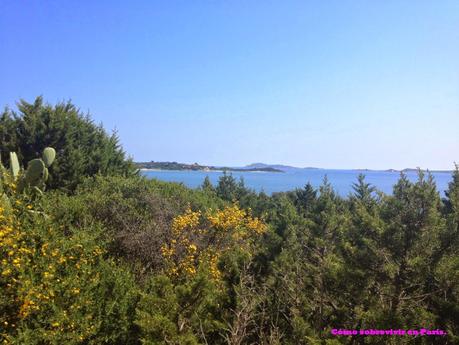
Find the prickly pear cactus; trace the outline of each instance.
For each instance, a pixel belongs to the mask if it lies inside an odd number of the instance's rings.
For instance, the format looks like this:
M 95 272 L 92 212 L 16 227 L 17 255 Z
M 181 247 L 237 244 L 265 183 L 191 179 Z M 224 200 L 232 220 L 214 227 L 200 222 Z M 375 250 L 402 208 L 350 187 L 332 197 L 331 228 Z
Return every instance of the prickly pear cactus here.
M 45 163 L 40 159 L 32 159 L 28 164 L 25 176 L 25 181 L 30 185 L 36 185 L 42 179 L 43 179 L 45 173 L 44 172 L 46 168 Z
M 48 147 L 44 149 L 42 156 L 42 158 L 46 167 L 50 167 L 54 160 L 56 155 L 55 149 L 50 147 Z
M 45 167 L 43 174 L 43 180 L 46 181 L 48 180 L 49 174 L 48 169 Z
M 35 191 L 40 191 L 44 190 L 46 182 L 49 176 L 48 168 L 54 161 L 56 154 L 55 149 L 48 147 L 43 150 L 42 158 L 32 159 L 27 165 L 27 170 L 21 171 L 16 153 L 12 152 L 10 154 L 10 168 L 11 172 L 7 174 L 2 171 L 6 170 L 1 165 L 0 170 L 0 178 L 3 180 L 7 178 L 13 182 L 17 183 L 17 191 L 22 192 L 26 190 Z
M 15 179 L 18 177 L 20 170 L 20 168 L 18 158 L 16 153 L 14 152 L 10 152 L 10 163 L 11 173 L 14 179 Z

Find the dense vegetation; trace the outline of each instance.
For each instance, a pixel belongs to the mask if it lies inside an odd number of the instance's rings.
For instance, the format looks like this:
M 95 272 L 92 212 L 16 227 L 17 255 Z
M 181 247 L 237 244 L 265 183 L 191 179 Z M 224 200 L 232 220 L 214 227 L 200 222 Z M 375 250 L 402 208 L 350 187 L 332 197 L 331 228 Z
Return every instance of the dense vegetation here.
M 135 169 L 131 161 L 126 159 L 126 155 L 120 147 L 116 133 L 108 135 L 100 125 L 95 125 L 88 114 L 83 114 L 79 109 L 69 102 L 64 102 L 54 105 L 44 104 L 42 98 L 38 97 L 32 104 L 22 100 L 18 104 L 18 111 L 12 111 L 8 108 L 0 114 L 0 149 L 3 154 L 2 159 L 3 164 L 8 164 L 8 158 L 5 153 L 16 151 L 20 161 L 27 162 L 39 156 L 45 147 L 53 147 L 57 152 L 56 161 L 50 170 L 50 178 L 47 184 L 48 188 L 74 191 L 77 186 L 85 177 L 97 174 L 108 175 L 118 174 L 127 176 L 134 173 Z
M 459 344 L 459 169 L 454 170 L 452 181 L 443 199 L 431 177 L 420 172 L 418 182 L 412 183 L 402 174 L 391 196 L 378 192 L 361 176 L 355 184 L 353 193 L 345 199 L 337 195 L 326 179 L 318 190 L 307 184 L 302 189 L 270 196 L 250 190 L 230 175 L 224 175 L 214 187 L 207 178 L 200 189 L 192 190 L 178 184 L 147 180 L 134 174 L 115 136 L 110 136 L 69 103 L 50 106 L 38 99 L 34 104 L 19 102 L 19 114 L 6 110 L 0 120 L 0 147 L 3 164 L 0 182 L 0 340 L 7 344 Z M 392 337 L 386 336 L 335 337 L 330 333 L 334 329 L 440 329 L 447 332 L 447 336 Z M 42 157 L 50 173 L 41 172 L 34 181 L 27 178 L 34 168 L 28 161 Z M 16 151 L 24 169 L 17 170 L 10 159 L 10 151 Z M 56 149 L 55 161 L 47 162 L 44 149 L 49 146 Z M 19 189 L 21 178 L 28 183 Z

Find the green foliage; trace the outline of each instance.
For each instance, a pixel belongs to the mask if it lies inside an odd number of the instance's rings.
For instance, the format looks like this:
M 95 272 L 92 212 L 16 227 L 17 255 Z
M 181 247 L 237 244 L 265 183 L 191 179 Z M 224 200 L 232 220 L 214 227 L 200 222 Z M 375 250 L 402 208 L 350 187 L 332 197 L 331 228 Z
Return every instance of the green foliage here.
M 101 227 L 93 225 L 82 228 L 56 226 L 56 222 L 51 217 L 43 217 L 39 211 L 39 205 L 31 206 L 18 194 L 14 199 L 14 211 L 8 215 L 0 208 L 0 257 L 2 264 L 0 279 L 0 335 L 6 344 L 99 344 L 103 343 L 124 344 L 132 339 L 134 330 L 133 315 L 138 294 L 131 276 L 128 271 L 119 266 L 112 260 L 104 257 L 105 248 L 100 238 Z
M 216 187 L 216 192 L 219 197 L 224 200 L 229 201 L 233 201 L 237 200 L 243 202 L 246 197 L 252 192 L 246 188 L 242 176 L 239 181 L 234 178 L 231 173 L 229 174 L 225 171 L 220 178 L 217 186 Z
M 303 189 L 297 189 L 294 194 L 292 200 L 293 198 L 294 203 L 298 210 L 302 215 L 307 216 L 314 206 L 317 198 L 317 192 L 310 183 L 307 183 Z
M 216 191 L 210 180 L 208 176 L 206 176 L 201 186 L 201 189 L 209 193 L 215 193 Z
M 25 175 L 25 182 L 29 185 L 33 186 L 38 184 L 40 180 L 44 180 L 45 176 L 45 171 L 46 167 L 44 163 L 41 159 L 33 159 L 28 163 L 27 168 Z
M 17 149 L 16 130 L 16 124 L 11 112 L 9 108 L 5 108 L 0 115 L 0 152 L 12 152 Z M 3 161 L 0 160 L 0 163 L 6 164 L 6 157 L 0 157 L 5 160 Z
M 359 174 L 357 183 L 354 183 L 352 187 L 353 187 L 354 193 L 354 197 L 360 200 L 365 203 L 370 203 L 374 200 L 373 195 L 375 193 L 376 189 L 375 187 L 370 184 L 365 182 L 365 175 L 361 174 Z
M 136 177 L 96 176 L 84 180 L 72 196 L 53 190 L 37 200 L 13 192 L 7 180 L 1 187 L 8 192 L 10 206 L 1 207 L 22 222 L 15 225 L 23 234 L 18 245 L 32 252 L 23 251 L 20 270 L 6 251 L 1 252 L 19 285 L 1 291 L 0 305 L 9 325 L 14 324 L 14 328 L 3 329 L 3 336 L 12 343 L 127 344 L 345 344 L 349 339 L 330 335 L 331 328 L 426 328 L 447 330 L 450 343 L 458 340 L 459 291 L 458 206 L 458 175 L 457 171 L 442 202 L 431 178 L 420 173 L 418 181 L 412 182 L 402 175 L 391 196 L 378 193 L 360 177 L 355 185 L 355 192 L 346 199 L 337 196 L 326 179 L 317 191 L 308 185 L 302 190 L 269 196 L 248 191 L 234 194 L 238 203 L 254 206 L 268 226 L 253 245 L 243 250 L 244 244 L 227 239 L 222 243 L 219 236 L 206 236 L 205 246 L 199 240 L 212 223 L 228 226 L 242 209 L 231 208 L 211 190 L 191 190 L 181 185 Z M 196 264 L 196 273 L 178 276 L 169 274 L 170 263 L 163 252 L 164 248 L 175 248 L 177 255 L 168 257 Z M 215 266 L 197 263 L 196 250 L 206 253 L 210 247 L 219 254 L 217 266 L 220 273 L 215 279 Z M 173 232 L 179 225 L 187 234 L 187 245 L 170 247 Z M 27 298 L 40 304 L 40 310 L 30 309 L 30 313 L 21 317 L 21 307 Z M 388 338 L 373 337 L 364 339 L 367 344 L 385 344 Z M 188 227 L 193 214 L 201 214 L 207 219 Z M 425 336 L 417 341 L 426 345 L 435 338 Z M 400 344 L 408 344 L 413 338 L 397 338 Z M 12 280 L 2 280 L 5 288 Z M 27 257 L 35 265 L 29 267 Z M 58 264 L 62 256 L 67 261 Z
M 201 344 L 205 341 L 218 340 L 218 332 L 223 330 L 223 325 L 220 320 L 221 316 L 219 310 L 219 291 L 208 278 L 205 272 L 201 272 L 191 281 L 175 285 L 168 277 L 161 275 L 154 277 L 149 283 L 138 305 L 136 324 L 140 327 L 142 344 L 174 344 L 178 345 L 185 344 Z
M 10 171 L 9 173 L 0 161 L 0 195 L 3 201 L 3 204 L 9 203 L 9 198 L 12 194 L 17 192 L 27 194 L 32 197 L 37 194 L 42 194 L 42 191 L 46 188 L 45 183 L 48 178 L 48 169 L 45 164 L 41 159 L 34 159 L 28 163 L 28 167 L 25 172 L 20 169 L 18 158 L 15 152 L 10 152 Z M 47 152 L 54 151 L 52 148 L 46 148 Z M 52 165 L 52 160 L 49 160 L 49 164 Z
M 45 104 L 39 96 L 32 104 L 22 100 L 18 103 L 18 111 L 6 109 L 0 118 L 0 137 L 0 152 L 6 152 L 17 150 L 19 161 L 29 161 L 40 156 L 42 151 L 47 147 L 53 147 L 58 154 L 50 171 L 50 176 L 48 184 L 49 189 L 62 189 L 68 191 L 74 191 L 84 178 L 98 173 L 104 175 L 131 175 L 135 170 L 132 163 L 126 159 L 125 154 L 119 144 L 117 134 L 108 135 L 102 127 L 95 124 L 87 114 L 83 114 L 76 106 L 69 102 L 64 102 L 53 105 Z M 54 162 L 55 150 L 47 149 L 43 154 L 43 160 L 47 166 Z M 8 132 L 3 132 L 3 128 L 8 129 Z M 3 163 L 8 164 L 4 159 Z
M 0 341 L 6 344 L 265 344 L 459 344 L 459 172 L 458 166 L 442 200 L 431 176 L 421 172 L 414 183 L 402 174 L 391 195 L 384 195 L 359 176 L 348 198 L 339 197 L 326 179 L 317 190 L 307 183 L 304 188 L 270 196 L 252 191 L 231 175 L 224 174 L 215 188 L 207 178 L 201 188 L 192 190 L 180 184 L 150 180 L 134 175 L 115 136 L 109 136 L 71 104 L 45 105 L 39 97 L 32 105 L 21 100 L 17 114 L 6 109 L 0 116 L 0 141 L 3 164 L 0 168 Z M 335 337 L 329 333 L 333 329 L 439 328 L 448 332 L 447 337 Z M 247 239 L 248 228 L 257 234 Z M 44 193 L 46 182 L 52 189 Z M 20 162 L 27 162 L 23 172 Z
M 123 257 L 132 264 L 138 264 L 136 271 L 137 275 L 143 276 L 149 272 L 158 272 L 163 265 L 160 249 L 164 242 L 169 236 L 172 221 L 175 216 L 185 211 L 187 207 L 204 210 L 211 208 L 215 209 L 222 206 L 223 202 L 215 196 L 210 196 L 199 190 L 191 190 L 181 185 L 146 179 L 136 176 L 127 178 L 118 176 L 105 177 L 101 176 L 85 179 L 74 195 L 70 196 L 62 193 L 52 193 L 45 195 L 43 201 L 47 213 L 54 215 L 57 221 L 76 225 L 95 222 L 101 223 L 106 229 L 104 236 L 110 242 L 109 249 L 110 254 L 116 257 Z

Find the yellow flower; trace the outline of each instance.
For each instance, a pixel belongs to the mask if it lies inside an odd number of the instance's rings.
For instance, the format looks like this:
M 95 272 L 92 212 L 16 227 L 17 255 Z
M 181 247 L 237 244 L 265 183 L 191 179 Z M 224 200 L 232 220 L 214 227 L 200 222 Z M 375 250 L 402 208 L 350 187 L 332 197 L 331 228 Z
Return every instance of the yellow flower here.
M 166 274 L 173 276 L 182 275 L 189 276 L 195 275 L 200 265 L 205 265 L 209 271 L 210 275 L 216 280 L 221 279 L 221 273 L 218 268 L 218 264 L 221 254 L 235 246 L 241 247 L 244 251 L 255 242 L 256 237 L 265 231 L 266 226 L 260 219 L 252 217 L 248 211 L 242 209 L 236 204 L 217 211 L 209 210 L 204 217 L 200 212 L 194 212 L 188 208 L 185 213 L 174 218 L 171 231 L 172 237 L 170 244 L 161 246 L 161 252 L 166 264 Z
M 54 275 L 48 272 L 44 272 L 44 278 L 46 279 L 50 279 L 54 277 Z

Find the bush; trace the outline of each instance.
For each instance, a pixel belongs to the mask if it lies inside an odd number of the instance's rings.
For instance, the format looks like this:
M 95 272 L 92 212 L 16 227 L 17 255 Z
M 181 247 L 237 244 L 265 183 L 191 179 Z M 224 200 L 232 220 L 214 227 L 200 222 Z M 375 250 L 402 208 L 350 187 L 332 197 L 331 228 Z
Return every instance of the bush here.
M 88 114 L 83 114 L 76 106 L 69 102 L 64 102 L 54 105 L 44 104 L 42 97 L 37 97 L 33 104 L 22 100 L 18 104 L 18 111 L 16 112 L 6 109 L 0 117 L 0 152 L 6 153 L 12 151 L 17 151 L 20 161 L 29 161 L 39 156 L 45 147 L 54 147 L 57 152 L 57 158 L 50 171 L 50 178 L 48 184 L 48 189 L 62 189 L 66 191 L 74 191 L 84 178 L 98 173 L 104 175 L 129 175 L 135 172 L 132 162 L 128 159 L 120 146 L 116 132 L 109 136 L 102 126 L 95 124 Z M 4 164 L 8 164 L 5 153 L 2 158 Z
M 59 192 L 47 193 L 43 201 L 45 209 L 61 224 L 72 224 L 80 227 L 86 224 L 98 223 L 106 229 L 103 234 L 106 241 L 110 242 L 109 253 L 116 257 L 123 257 L 133 264 L 138 264 L 140 276 L 150 272 L 157 272 L 161 270 L 164 261 L 161 255 L 161 247 L 169 236 L 173 218 L 184 211 L 188 207 L 199 209 L 216 208 L 223 204 L 217 197 L 210 198 L 202 191 L 189 189 L 181 185 L 167 183 L 136 177 L 127 178 L 116 176 L 107 177 L 97 176 L 85 180 L 78 189 L 75 195 L 69 196 Z
M 19 195 L 9 197 L 13 207 L 0 204 L 0 259 L 2 264 L 0 275 L 0 336 L 5 344 L 100 344 L 104 343 L 117 344 L 125 344 L 131 341 L 134 328 L 132 319 L 138 295 L 134 282 L 128 271 L 117 265 L 112 259 L 104 258 L 105 249 L 99 235 L 101 229 L 97 226 L 81 229 L 56 225 L 52 218 L 40 212 L 37 206 L 29 204 Z

